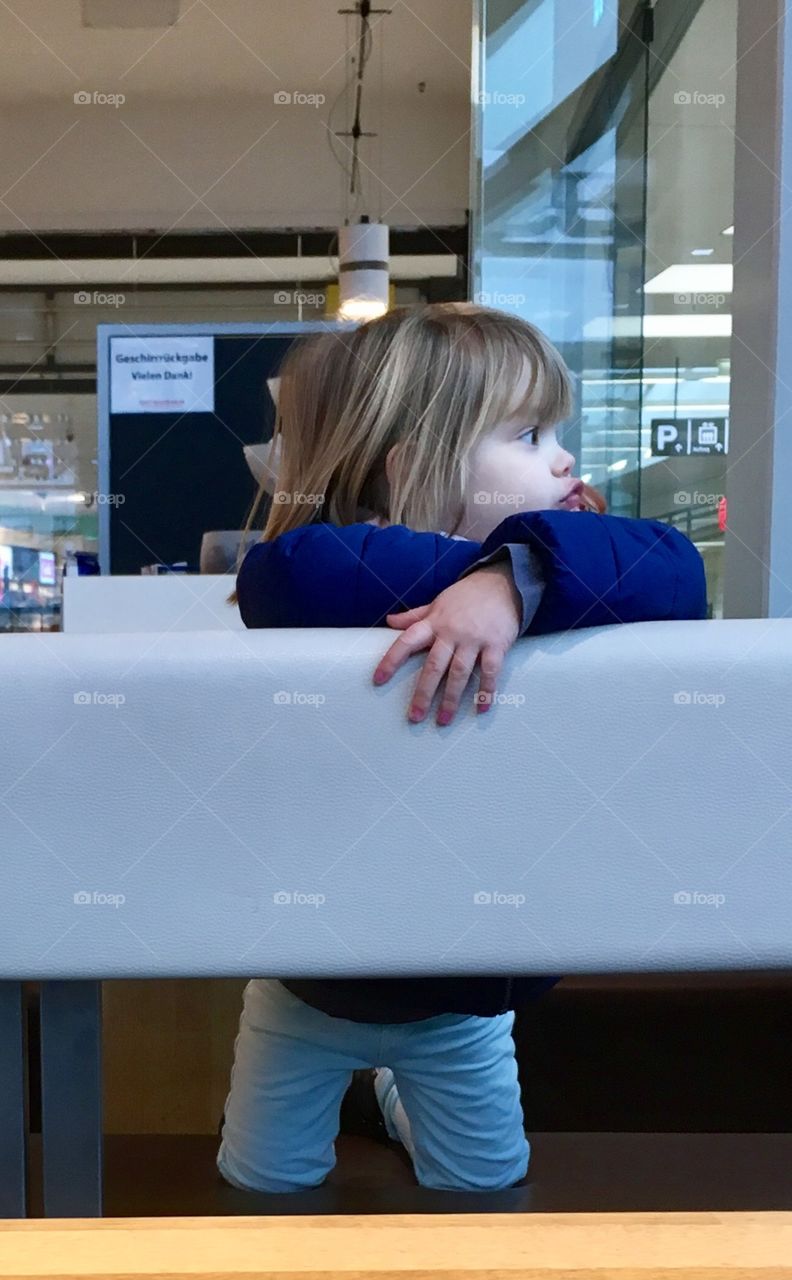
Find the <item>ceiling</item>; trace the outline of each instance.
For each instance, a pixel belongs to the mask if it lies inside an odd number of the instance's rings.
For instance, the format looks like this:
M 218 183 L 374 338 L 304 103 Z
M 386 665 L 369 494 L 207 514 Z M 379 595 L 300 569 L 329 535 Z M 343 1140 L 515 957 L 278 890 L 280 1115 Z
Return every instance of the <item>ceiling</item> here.
M 354 7 L 349 0 L 178 0 L 178 23 L 137 29 L 83 26 L 80 0 L 4 0 L 0 7 L 0 100 L 28 103 L 37 99 L 70 99 L 81 87 L 162 99 L 254 97 L 281 90 L 338 94 L 349 71 L 346 58 L 357 39 L 357 19 L 339 14 L 339 9 Z M 469 101 L 472 0 L 375 0 L 374 9 L 390 9 L 390 14 L 372 12 L 374 55 L 368 69 L 387 97 L 419 92 L 421 81 L 433 95 Z M 120 0 L 90 0 L 109 23 L 141 6 L 165 17 L 175 0 Z

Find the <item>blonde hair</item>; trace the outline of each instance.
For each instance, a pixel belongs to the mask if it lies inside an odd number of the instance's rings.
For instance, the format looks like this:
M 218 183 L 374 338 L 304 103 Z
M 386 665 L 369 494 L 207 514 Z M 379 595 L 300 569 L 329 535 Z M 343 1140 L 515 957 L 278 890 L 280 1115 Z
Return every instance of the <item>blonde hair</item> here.
M 467 302 L 445 302 L 397 308 L 352 330 L 327 330 L 298 339 L 286 354 L 281 369 L 273 448 L 280 444 L 281 456 L 274 497 L 260 540 L 267 541 L 303 525 L 321 521 L 344 525 L 377 516 L 419 531 L 439 531 L 442 514 L 451 512 L 452 534 L 462 519 L 471 450 L 504 419 L 527 409 L 531 424 L 555 424 L 570 415 L 572 404 L 571 378 L 558 351 L 537 327 L 508 313 Z M 262 482 L 247 520 L 237 562 L 239 570 L 267 485 Z M 526 358 L 531 372 L 523 403 L 514 405 L 515 389 L 523 376 Z M 386 473 L 386 458 L 393 445 L 401 446 L 390 485 Z

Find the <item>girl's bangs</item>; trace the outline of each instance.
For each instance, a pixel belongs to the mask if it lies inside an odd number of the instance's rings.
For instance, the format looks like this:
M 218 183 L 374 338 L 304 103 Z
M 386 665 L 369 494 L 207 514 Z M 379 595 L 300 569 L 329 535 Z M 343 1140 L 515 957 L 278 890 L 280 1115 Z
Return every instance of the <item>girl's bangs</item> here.
M 533 372 L 531 388 L 521 402 L 505 410 L 505 416 L 511 413 L 515 416 L 525 414 L 534 424 L 553 425 L 565 419 L 571 411 L 571 392 L 568 373 L 555 350 L 544 345 L 528 342 L 511 347 L 509 363 L 516 366 L 521 377 L 523 370 L 523 362 L 527 360 Z

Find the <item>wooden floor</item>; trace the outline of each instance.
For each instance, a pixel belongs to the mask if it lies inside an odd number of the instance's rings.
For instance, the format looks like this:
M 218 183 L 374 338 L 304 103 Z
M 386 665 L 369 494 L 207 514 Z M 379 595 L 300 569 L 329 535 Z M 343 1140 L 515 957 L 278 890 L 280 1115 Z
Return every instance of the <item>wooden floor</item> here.
M 276 1280 L 465 1280 L 571 1280 L 768 1280 L 788 1280 L 792 1273 L 792 1213 L 759 1214 L 601 1214 L 547 1215 L 503 1217 L 499 1214 L 458 1215 L 189 1218 L 0 1221 L 0 1276 L 59 1280 L 81 1277 L 126 1280 L 136 1277 L 226 1280 L 253 1276 Z

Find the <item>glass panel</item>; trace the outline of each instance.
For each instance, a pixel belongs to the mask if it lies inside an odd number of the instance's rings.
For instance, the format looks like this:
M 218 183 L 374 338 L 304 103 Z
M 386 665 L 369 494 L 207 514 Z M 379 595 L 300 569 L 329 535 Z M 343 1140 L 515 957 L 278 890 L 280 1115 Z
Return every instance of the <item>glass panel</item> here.
M 563 433 L 563 442 L 578 458 L 576 471 L 603 493 L 613 514 L 639 514 L 643 254 L 647 53 L 644 43 L 644 4 L 628 0 L 483 0 L 478 121 L 475 141 L 478 205 L 474 211 L 473 296 L 482 303 L 517 313 L 545 330 L 579 378 L 577 411 Z
M 730 382 L 732 259 L 737 41 L 737 0 L 707 0 L 692 6 L 688 0 L 662 0 L 657 9 L 658 74 L 649 97 L 647 238 L 643 438 L 644 449 L 641 514 L 679 525 L 695 541 L 705 558 L 713 616 L 722 617 L 723 584 L 722 577 Z
M 722 616 L 722 556 L 729 401 L 737 0 L 658 0 L 655 5 L 617 0 L 481 0 L 474 156 L 473 297 L 536 322 L 558 346 L 579 381 L 577 410 L 564 432 L 564 442 L 578 458 L 576 470 L 605 495 L 610 513 L 661 519 L 680 527 L 698 544 L 706 561 L 711 615 Z
M 2 397 L 0 408 L 0 630 L 54 630 L 60 627 L 61 581 L 63 566 L 70 553 L 95 550 L 97 533 L 96 432 L 95 395 L 13 392 Z

